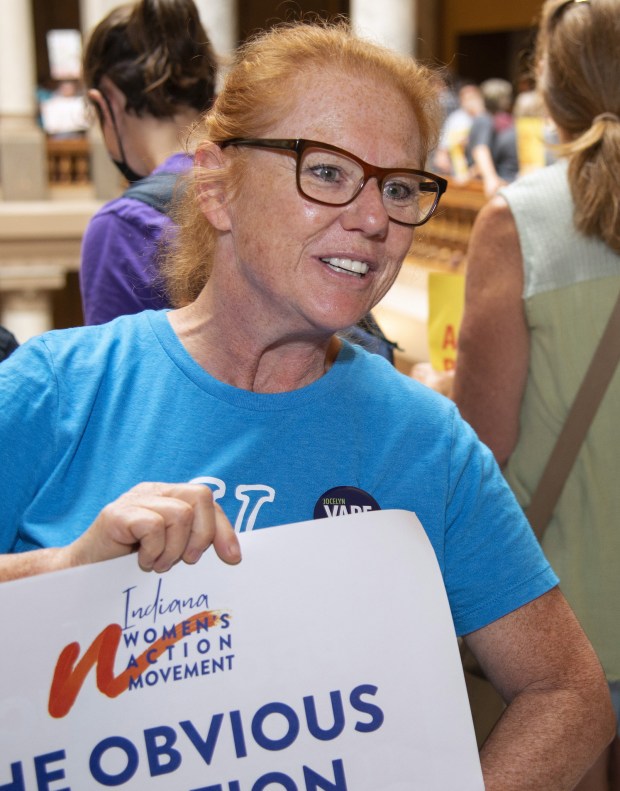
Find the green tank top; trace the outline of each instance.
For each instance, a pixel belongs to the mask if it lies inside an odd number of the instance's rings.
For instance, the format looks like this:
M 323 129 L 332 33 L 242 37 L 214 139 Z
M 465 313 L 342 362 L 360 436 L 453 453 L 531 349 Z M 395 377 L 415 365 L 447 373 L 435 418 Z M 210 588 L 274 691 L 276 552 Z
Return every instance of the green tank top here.
M 522 506 L 527 507 L 620 291 L 620 256 L 599 240 L 582 236 L 572 225 L 573 205 L 567 178 L 567 162 L 561 161 L 515 182 L 501 192 L 514 216 L 521 245 L 524 268 L 524 305 L 530 336 L 530 354 L 528 378 L 521 409 L 519 441 L 505 469 L 506 478 Z M 596 415 L 543 538 L 543 548 L 560 579 L 560 585 L 598 653 L 609 680 L 620 680 L 620 373 L 618 369 Z

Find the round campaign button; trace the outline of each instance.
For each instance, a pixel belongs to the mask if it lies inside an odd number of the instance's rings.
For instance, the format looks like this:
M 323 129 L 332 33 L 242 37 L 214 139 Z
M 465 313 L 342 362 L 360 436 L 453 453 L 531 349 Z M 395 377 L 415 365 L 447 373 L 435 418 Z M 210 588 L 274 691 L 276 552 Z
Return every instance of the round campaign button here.
M 353 486 L 339 486 L 331 489 L 320 496 L 314 507 L 314 519 L 346 515 L 376 510 L 381 510 L 377 502 L 368 492 Z

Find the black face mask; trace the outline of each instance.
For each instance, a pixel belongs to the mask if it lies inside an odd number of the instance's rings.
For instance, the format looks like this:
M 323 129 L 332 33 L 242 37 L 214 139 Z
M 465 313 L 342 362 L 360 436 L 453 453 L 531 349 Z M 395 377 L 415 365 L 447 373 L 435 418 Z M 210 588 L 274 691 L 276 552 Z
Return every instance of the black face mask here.
M 108 107 L 117 139 L 119 150 L 122 158 L 119 161 L 111 157 L 111 160 L 122 175 L 130 184 L 140 180 L 146 176 L 139 174 L 128 165 L 125 155 L 121 139 L 116 122 L 115 116 L 110 103 L 106 95 L 102 93 L 102 95 Z
M 124 154 L 120 142 L 120 138 L 118 138 L 120 150 L 124 160 L 118 160 L 111 158 L 111 160 L 122 175 L 129 183 L 133 183 L 142 179 L 144 176 L 137 173 L 128 165 L 124 158 Z

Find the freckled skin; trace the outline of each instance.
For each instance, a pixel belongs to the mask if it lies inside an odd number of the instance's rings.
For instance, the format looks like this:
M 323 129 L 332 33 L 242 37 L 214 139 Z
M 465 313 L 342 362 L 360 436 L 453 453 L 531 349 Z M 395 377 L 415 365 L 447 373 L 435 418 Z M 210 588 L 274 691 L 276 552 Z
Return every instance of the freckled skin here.
M 231 237 L 227 263 L 216 262 L 212 279 L 219 295 L 226 294 L 233 306 L 232 314 L 251 321 L 255 332 L 260 330 L 269 316 L 268 337 L 318 329 L 328 334 L 354 323 L 380 300 L 395 278 L 412 241 L 412 230 L 388 221 L 375 180 L 371 180 L 352 204 L 344 207 L 321 206 L 300 196 L 295 185 L 295 156 L 255 149 L 249 152 L 249 170 L 238 198 L 230 208 Z M 399 92 L 383 84 L 359 78 L 343 79 L 328 69 L 301 76 L 293 87 L 301 97 L 293 111 L 265 133 L 263 137 L 313 139 L 341 147 L 378 166 L 421 167 L 415 116 Z M 319 260 L 327 256 L 368 261 L 371 270 L 362 278 L 335 272 Z

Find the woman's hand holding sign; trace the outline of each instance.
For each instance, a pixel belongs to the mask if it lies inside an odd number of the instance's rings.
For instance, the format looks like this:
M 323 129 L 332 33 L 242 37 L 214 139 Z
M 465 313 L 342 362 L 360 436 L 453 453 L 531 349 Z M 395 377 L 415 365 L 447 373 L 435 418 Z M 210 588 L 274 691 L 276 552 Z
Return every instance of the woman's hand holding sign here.
M 237 564 L 241 558 L 239 542 L 232 526 L 219 505 L 214 501 L 211 489 L 203 485 L 144 482 L 137 485 L 103 508 L 88 529 L 72 543 L 63 547 L 54 547 L 0 556 L 0 582 L 99 561 L 114 559 L 137 551 L 139 565 L 142 569 L 164 572 L 180 560 L 189 563 L 196 563 L 207 548 L 212 545 L 220 559 L 231 564 Z
M 67 549 L 70 557 L 70 566 L 120 557 L 137 550 L 139 564 L 143 570 L 164 572 L 180 560 L 194 564 L 211 544 L 220 558 L 227 563 L 238 563 L 241 557 L 238 540 L 229 521 L 218 504 L 214 502 L 212 492 L 208 487 L 198 484 L 139 483 L 101 510 L 91 527 Z

